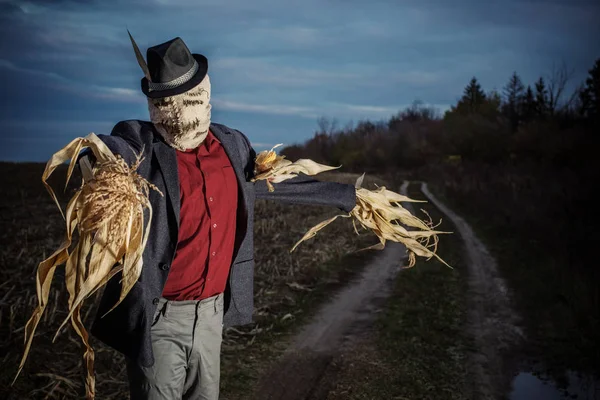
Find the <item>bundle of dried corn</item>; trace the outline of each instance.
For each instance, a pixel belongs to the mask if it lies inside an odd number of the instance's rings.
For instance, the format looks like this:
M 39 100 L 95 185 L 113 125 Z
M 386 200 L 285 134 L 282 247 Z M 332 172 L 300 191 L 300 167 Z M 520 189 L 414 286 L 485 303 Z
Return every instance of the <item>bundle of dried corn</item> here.
M 449 232 L 436 231 L 431 221 L 426 222 L 411 214 L 406 208 L 402 207 L 401 202 L 423 202 L 391 191 L 382 186 L 373 191 L 361 187 L 364 178 L 364 174 L 355 182 L 357 205 L 349 214 L 343 214 L 335 216 L 314 226 L 292 247 L 291 252 L 302 242 L 311 238 L 319 231 L 339 217 L 352 217 L 355 230 L 357 234 L 356 221 L 358 221 L 364 229 L 369 229 L 380 239 L 379 243 L 361 250 L 376 249 L 374 250 L 384 250 L 386 240 L 403 243 L 408 251 L 409 267 L 415 266 L 417 256 L 428 258 L 435 257 L 447 266 L 450 266 L 436 254 L 438 239 L 437 235 Z M 405 226 L 418 229 L 408 231 Z
M 333 167 L 320 164 L 308 159 L 299 159 L 294 163 L 275 153 L 274 149 L 283 144 L 278 144 L 268 151 L 263 151 L 258 154 L 255 160 L 255 165 L 253 182 L 259 180 L 265 180 L 270 192 L 275 191 L 271 182 L 278 183 L 294 177 L 299 173 L 303 173 L 307 175 L 314 175 L 323 172 L 339 168 L 341 167 Z
M 290 249 L 292 253 L 300 243 L 313 237 L 319 231 L 339 217 L 353 218 L 353 224 L 357 235 L 356 221 L 365 229 L 369 229 L 380 239 L 379 243 L 361 250 L 376 249 L 374 250 L 384 250 L 386 240 L 403 243 L 408 251 L 409 267 L 413 267 L 416 262 L 416 255 L 428 259 L 435 257 L 447 266 L 448 264 L 436 254 L 438 239 L 437 235 L 448 232 L 437 231 L 430 220 L 426 222 L 411 214 L 406 208 L 402 207 L 401 202 L 424 202 L 388 190 L 383 186 L 375 190 L 369 190 L 361 187 L 364 178 L 364 174 L 356 181 L 356 207 L 348 214 L 343 214 L 335 216 L 318 224 L 312 228 Z M 409 230 L 405 227 L 417 228 L 417 230 Z
M 293 246 L 292 251 L 302 242 L 311 238 L 319 231 L 339 217 L 352 217 L 356 233 L 356 220 L 364 229 L 369 229 L 377 235 L 381 242 L 362 250 L 373 249 L 382 250 L 387 240 L 399 242 L 406 246 L 409 259 L 409 267 L 415 266 L 417 256 L 428 258 L 435 257 L 446 265 L 449 265 L 436 254 L 438 239 L 437 235 L 446 232 L 436 231 L 430 220 L 426 222 L 411 214 L 406 208 L 402 207 L 401 202 L 420 202 L 381 187 L 373 191 L 361 187 L 364 178 L 364 174 L 356 182 L 356 193 L 357 203 L 354 209 L 348 214 L 338 215 L 320 223 L 312 228 Z M 312 175 L 325 171 L 340 168 L 318 164 L 310 160 L 301 159 L 293 163 L 282 156 L 275 155 L 274 149 L 282 145 L 278 144 L 270 150 L 259 153 L 255 161 L 255 180 L 266 179 L 270 192 L 275 189 L 269 182 L 280 182 L 293 177 L 299 172 Z M 409 231 L 406 227 L 417 228 Z
M 94 353 L 89 343 L 87 331 L 83 324 L 80 313 L 84 301 L 117 273 L 122 272 L 120 299 L 111 310 L 122 301 L 138 279 L 142 268 L 142 254 L 147 241 L 152 212 L 149 201 L 149 190 L 159 190 L 135 172 L 142 160 L 140 156 L 130 168 L 119 155 L 115 156 L 95 134 L 91 133 L 84 138 L 77 138 L 51 157 L 41 179 L 62 213 L 60 205 L 54 192 L 46 181 L 58 165 L 70 160 L 66 181 L 69 181 L 81 150 L 89 148 L 97 159 L 89 177 L 84 174 L 82 185 L 69 202 L 66 209 L 66 235 L 60 247 L 48 258 L 39 264 L 37 272 L 37 290 L 38 304 L 25 328 L 25 349 L 15 380 L 21 372 L 29 352 L 36 328 L 46 308 L 53 275 L 58 266 L 65 263 L 65 280 L 69 298 L 68 302 L 69 314 L 58 330 L 57 334 L 69 320 L 85 346 L 84 361 L 86 368 L 86 399 L 93 399 L 95 395 L 95 385 L 93 365 Z M 144 209 L 149 211 L 148 221 L 144 228 Z M 78 240 L 72 237 L 77 229 Z

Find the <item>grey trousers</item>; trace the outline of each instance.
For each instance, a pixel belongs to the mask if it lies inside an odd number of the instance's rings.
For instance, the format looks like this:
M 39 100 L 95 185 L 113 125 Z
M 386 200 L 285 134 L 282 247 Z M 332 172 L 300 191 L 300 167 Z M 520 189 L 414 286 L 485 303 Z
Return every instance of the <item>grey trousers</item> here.
M 219 396 L 220 364 L 220 354 L 223 325 L 223 293 L 211 298 L 199 301 L 171 301 L 160 299 L 151 329 L 153 350 L 155 361 L 153 367 L 142 367 L 130 360 L 127 361 L 127 367 L 131 400 L 217 400 Z

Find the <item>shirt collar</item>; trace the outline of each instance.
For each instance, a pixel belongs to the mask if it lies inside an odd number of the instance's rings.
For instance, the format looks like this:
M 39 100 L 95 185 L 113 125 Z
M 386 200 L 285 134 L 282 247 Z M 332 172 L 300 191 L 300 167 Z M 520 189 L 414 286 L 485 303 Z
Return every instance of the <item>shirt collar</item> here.
M 220 141 L 214 135 L 210 129 L 209 128 L 207 136 L 205 139 L 206 144 L 209 149 L 213 144 L 215 142 L 219 144 L 220 144 Z

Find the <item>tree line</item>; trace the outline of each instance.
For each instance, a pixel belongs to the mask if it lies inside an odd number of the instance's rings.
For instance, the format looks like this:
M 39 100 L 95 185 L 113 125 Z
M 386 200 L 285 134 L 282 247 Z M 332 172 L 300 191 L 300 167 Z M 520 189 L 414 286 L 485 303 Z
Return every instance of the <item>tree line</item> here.
M 318 128 L 312 138 L 303 143 L 286 147 L 280 152 L 290 159 L 306 158 L 332 165 L 343 165 L 346 171 L 384 172 L 392 169 L 418 167 L 431 163 L 457 163 L 468 161 L 492 163 L 514 162 L 531 162 L 567 166 L 583 162 L 581 154 L 591 151 L 588 147 L 590 138 L 596 140 L 594 132 L 600 125 L 600 59 L 589 69 L 587 78 L 569 96 L 566 91 L 571 74 L 565 66 L 553 68 L 550 74 L 526 85 L 517 73 L 513 73 L 501 91 L 493 90 L 485 92 L 476 76 L 467 84 L 459 100 L 442 115 L 438 110 L 417 101 L 386 121 L 363 121 L 340 128 L 335 120 L 323 117 L 318 120 Z

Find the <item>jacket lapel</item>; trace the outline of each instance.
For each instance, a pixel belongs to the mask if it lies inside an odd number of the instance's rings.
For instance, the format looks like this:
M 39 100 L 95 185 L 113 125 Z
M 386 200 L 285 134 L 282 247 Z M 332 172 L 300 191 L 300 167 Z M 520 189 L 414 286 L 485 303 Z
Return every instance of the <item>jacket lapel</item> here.
M 153 149 L 161 170 L 164 179 L 165 187 L 173 208 L 178 227 L 179 227 L 180 213 L 180 194 L 177 161 L 175 150 L 162 141 L 158 140 L 153 143 Z
M 215 125 L 211 123 L 210 129 L 213 134 L 221 143 L 225 151 L 231 162 L 233 167 L 240 186 L 242 186 L 242 182 L 246 182 L 242 164 L 242 161 L 240 157 L 239 150 L 236 145 L 234 137 L 229 132 L 225 132 Z

